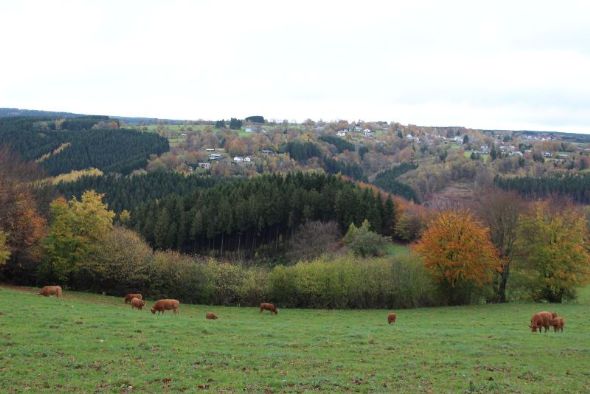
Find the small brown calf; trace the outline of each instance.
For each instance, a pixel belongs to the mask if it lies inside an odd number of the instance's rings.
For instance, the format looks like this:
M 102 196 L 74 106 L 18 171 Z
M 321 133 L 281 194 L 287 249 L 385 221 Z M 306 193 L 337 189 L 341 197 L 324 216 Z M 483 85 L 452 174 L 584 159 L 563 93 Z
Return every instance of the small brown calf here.
M 131 299 L 131 303 L 132 309 L 135 309 L 142 310 L 142 309 L 145 305 L 145 301 L 144 301 L 141 299 L 134 297 L 135 298 Z
M 124 300 L 126 304 L 130 303 L 133 298 L 137 298 L 141 300 L 143 299 L 142 294 L 136 293 L 129 293 L 131 294 L 127 294 L 124 298 Z
M 390 312 L 392 313 L 389 313 L 387 318 L 388 322 L 388 324 L 395 323 L 396 319 L 396 313 Z
M 271 312 L 271 313 L 278 314 L 278 310 L 274 304 L 270 303 L 261 303 L 260 306 L 260 313 L 261 313 L 265 310 L 267 310 Z

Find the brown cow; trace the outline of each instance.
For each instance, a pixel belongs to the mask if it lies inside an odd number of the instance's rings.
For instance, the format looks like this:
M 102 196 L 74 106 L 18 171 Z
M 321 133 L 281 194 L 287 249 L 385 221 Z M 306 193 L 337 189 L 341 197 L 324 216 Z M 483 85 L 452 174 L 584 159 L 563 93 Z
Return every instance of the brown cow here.
M 265 310 L 267 310 L 271 312 L 271 313 L 278 314 L 278 310 L 274 304 L 270 303 L 261 303 L 260 306 L 260 313 L 261 313 Z
M 133 310 L 134 309 L 142 310 L 142 309 L 145 305 L 145 301 L 136 297 L 135 297 L 131 300 L 131 305 Z
M 206 315 L 206 319 L 213 320 L 218 319 L 218 316 L 216 314 L 211 312 L 207 312 Z
M 549 329 L 553 316 L 551 312 L 544 311 L 536 313 L 532 316 L 531 321 L 529 326 L 532 332 L 536 332 L 538 329 L 541 334 L 541 328 L 544 328 L 546 333 Z
M 554 332 L 560 331 L 563 332 L 563 330 L 565 323 L 563 317 L 561 317 L 555 316 L 551 321 L 551 325 L 553 326 L 554 330 Z
M 388 316 L 387 321 L 388 319 L 388 324 L 395 323 L 396 319 L 396 313 L 395 313 L 392 312 L 388 314 Z
M 59 286 L 45 286 L 39 291 L 38 295 L 42 295 L 46 297 L 48 297 L 52 295 L 54 295 L 57 297 L 62 297 L 62 288 Z
M 158 313 L 163 313 L 167 310 L 172 310 L 176 315 L 178 312 L 180 302 L 178 300 L 172 299 L 163 299 L 155 302 L 155 303 L 151 309 L 151 313 L 155 314 L 157 310 Z
M 137 298 L 141 300 L 143 299 L 142 294 L 136 293 L 129 293 L 131 294 L 127 294 L 124 298 L 125 303 L 127 304 L 131 302 L 133 298 Z

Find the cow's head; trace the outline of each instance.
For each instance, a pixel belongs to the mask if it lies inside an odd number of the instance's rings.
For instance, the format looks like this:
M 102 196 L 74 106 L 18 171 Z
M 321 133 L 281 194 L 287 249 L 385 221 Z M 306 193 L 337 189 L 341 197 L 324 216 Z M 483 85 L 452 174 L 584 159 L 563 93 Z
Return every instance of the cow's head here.
M 153 314 L 155 314 L 156 310 L 153 308 L 151 308 L 152 315 Z

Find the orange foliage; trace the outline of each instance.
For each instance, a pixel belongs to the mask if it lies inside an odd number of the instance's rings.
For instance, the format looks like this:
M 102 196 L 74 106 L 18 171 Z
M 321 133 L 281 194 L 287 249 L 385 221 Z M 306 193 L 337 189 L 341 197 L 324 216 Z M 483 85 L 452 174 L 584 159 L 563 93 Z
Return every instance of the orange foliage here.
M 493 277 L 493 273 L 499 269 L 500 263 L 495 249 L 491 241 L 488 229 L 476 221 L 473 215 L 467 211 L 443 211 L 432 220 L 419 242 L 414 245 L 414 249 L 423 257 L 425 266 L 440 282 L 449 284 L 451 288 L 462 282 L 472 282 L 479 286 L 489 283 Z

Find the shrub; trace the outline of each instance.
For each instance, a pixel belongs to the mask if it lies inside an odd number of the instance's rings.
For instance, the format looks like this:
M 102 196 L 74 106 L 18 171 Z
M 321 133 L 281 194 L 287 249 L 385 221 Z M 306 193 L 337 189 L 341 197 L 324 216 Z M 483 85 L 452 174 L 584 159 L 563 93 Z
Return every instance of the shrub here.
M 370 231 L 369 226 L 369 222 L 365 219 L 360 227 L 356 227 L 352 222 L 343 240 L 356 255 L 364 257 L 373 256 L 383 256 L 387 242 L 386 238 L 374 232 Z
M 397 308 L 423 306 L 437 304 L 434 283 L 419 260 L 414 256 L 398 259 L 384 258 L 361 260 L 348 255 L 334 261 L 319 259 L 309 262 L 302 262 L 290 267 L 279 266 L 274 268 L 269 277 L 269 293 L 273 301 L 285 306 L 321 308 Z

